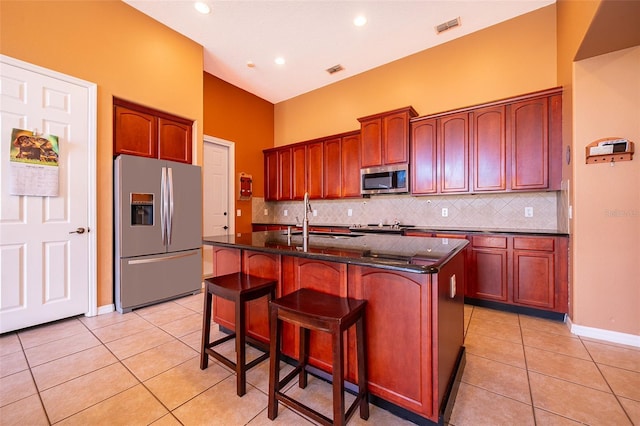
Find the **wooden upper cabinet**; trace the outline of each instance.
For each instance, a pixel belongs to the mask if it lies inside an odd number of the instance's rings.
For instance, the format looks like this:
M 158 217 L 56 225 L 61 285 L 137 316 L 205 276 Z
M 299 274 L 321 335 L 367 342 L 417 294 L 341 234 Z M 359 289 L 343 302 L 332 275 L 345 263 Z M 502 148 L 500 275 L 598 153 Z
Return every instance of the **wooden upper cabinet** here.
M 416 195 L 437 193 L 437 119 L 429 119 L 412 122 L 411 125 L 411 192 Z
M 277 201 L 278 197 L 278 152 L 274 150 L 264 152 L 264 164 L 265 176 L 264 180 L 265 184 L 265 201 Z
M 158 147 L 157 140 L 157 136 L 156 117 L 150 114 L 135 110 L 130 109 L 123 106 L 114 105 L 114 155 L 123 154 L 135 155 L 152 158 L 157 158 Z
M 464 112 L 440 118 L 438 127 L 440 160 L 439 167 L 440 192 L 444 193 L 463 192 L 469 192 L 469 126 L 468 113 Z
M 190 164 L 192 160 L 192 121 L 114 97 L 114 155 L 125 154 L 176 161 Z
M 549 185 L 549 140 L 548 97 L 533 99 L 515 103 L 509 105 L 509 127 L 512 153 L 511 158 L 511 188 L 515 190 L 548 189 Z
M 472 180 L 472 191 L 503 191 L 507 189 L 506 163 L 507 159 L 506 126 L 505 105 L 482 108 L 473 111 L 471 115 L 472 119 Z
M 417 112 L 411 107 L 408 107 L 357 119 L 361 122 L 361 167 L 372 167 L 390 164 L 407 163 L 409 160 L 409 123 L 411 118 L 417 116 Z
M 310 143 L 307 146 L 307 189 L 310 198 L 315 199 L 323 198 L 323 191 L 324 145 L 322 141 Z
M 360 140 L 360 132 L 342 136 L 341 147 L 341 155 L 342 197 L 360 197 L 360 151 L 361 147 Z
M 291 200 L 293 195 L 292 186 L 292 168 L 293 170 L 292 152 L 291 148 L 287 148 L 278 150 L 278 195 L 277 200 Z
M 158 144 L 159 148 L 158 157 L 162 159 L 192 164 L 192 125 L 160 117 L 158 119 Z
M 379 118 L 375 118 L 361 123 L 361 167 L 373 167 L 383 165 L 382 146 L 382 120 Z
M 292 192 L 292 199 L 297 200 L 301 200 L 304 198 L 304 194 L 307 189 L 307 149 L 306 145 L 298 145 L 291 147 L 292 157 L 292 183 L 293 187 Z
M 385 164 L 407 163 L 409 160 L 409 120 L 411 117 L 408 111 L 400 112 L 388 115 L 383 118 L 383 151 Z
M 340 198 L 342 195 L 342 138 L 337 137 L 330 139 L 324 141 L 323 191 L 323 198 Z

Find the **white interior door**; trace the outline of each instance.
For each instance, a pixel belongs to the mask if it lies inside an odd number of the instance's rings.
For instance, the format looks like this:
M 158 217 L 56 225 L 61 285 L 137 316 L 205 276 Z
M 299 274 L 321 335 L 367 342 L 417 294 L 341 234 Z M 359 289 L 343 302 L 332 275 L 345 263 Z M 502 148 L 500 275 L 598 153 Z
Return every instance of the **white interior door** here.
M 233 207 L 234 194 L 233 163 L 233 143 L 216 138 L 205 136 L 204 141 L 203 176 L 203 232 L 204 236 L 229 234 L 234 232 Z M 204 261 L 204 274 L 209 277 L 213 272 L 211 247 L 205 246 L 203 255 Z
M 0 308 L 0 333 L 81 314 L 96 314 L 95 265 L 95 194 L 95 172 L 96 86 L 92 84 L 3 56 L 0 62 L 0 138 L 1 197 L 0 202 L 0 264 L 1 275 Z M 11 177 L 10 150 L 13 128 L 31 130 L 58 136 L 59 148 L 58 167 L 59 171 L 58 196 L 37 196 L 11 195 L 8 190 Z M 40 185 L 36 180 L 27 179 L 29 187 Z

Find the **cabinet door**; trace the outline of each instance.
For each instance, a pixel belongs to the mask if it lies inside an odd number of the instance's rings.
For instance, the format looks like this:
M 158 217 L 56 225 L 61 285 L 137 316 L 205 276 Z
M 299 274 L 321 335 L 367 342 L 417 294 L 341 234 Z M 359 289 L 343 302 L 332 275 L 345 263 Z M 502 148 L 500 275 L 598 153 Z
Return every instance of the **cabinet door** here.
M 181 162 L 191 164 L 192 160 L 192 126 L 185 122 L 180 122 L 160 117 L 158 119 L 158 148 L 159 146 L 158 158 L 173 161 Z
M 505 106 L 500 106 L 477 109 L 471 114 L 473 118 L 472 133 L 473 137 L 472 142 L 472 167 L 473 191 L 506 191 L 506 161 L 507 157 L 506 148 Z
M 278 198 L 278 151 L 269 151 L 264 153 L 264 163 L 265 177 L 264 181 L 265 185 L 265 201 L 276 201 Z
M 307 149 L 306 145 L 299 145 L 291 148 L 292 156 L 292 183 L 293 187 L 292 192 L 292 198 L 295 200 L 301 200 L 304 198 L 304 194 L 307 189 Z
M 114 105 L 114 156 L 120 154 L 127 154 L 153 158 L 157 158 L 157 134 L 156 117 L 152 114 L 134 110 L 118 105 Z
M 361 122 L 361 166 L 362 168 L 379 166 L 383 164 L 382 147 L 382 118 L 377 118 L 365 122 Z
M 383 158 L 384 164 L 388 164 L 407 163 L 409 159 L 409 134 L 409 129 L 408 114 L 405 112 L 398 112 L 400 113 L 391 114 L 383 118 L 383 135 L 382 139 L 383 153 Z
M 324 181 L 323 188 L 323 198 L 339 198 L 342 194 L 342 165 L 341 161 L 342 147 L 341 138 L 335 138 L 324 141 L 324 156 L 323 177 Z
M 266 296 L 258 299 L 248 302 L 246 312 L 246 321 L 247 335 L 268 344 L 270 336 L 268 301 Z M 243 264 L 244 272 L 258 277 L 279 280 L 281 263 L 279 255 L 249 251 L 245 251 Z
M 514 250 L 513 255 L 513 302 L 517 304 L 538 308 L 551 309 L 555 308 L 555 298 L 554 257 L 553 253 L 532 251 Z
M 469 188 L 469 146 L 468 113 L 461 113 L 445 117 L 439 119 L 439 141 L 440 163 L 439 175 L 440 183 L 440 192 L 444 193 L 459 192 L 468 192 Z
M 428 416 L 432 415 L 432 385 L 434 378 L 430 376 L 424 365 L 430 365 L 435 344 L 431 340 L 433 322 L 430 311 L 432 304 L 429 279 L 429 274 L 411 274 L 357 266 L 349 266 L 350 297 L 367 300 L 366 313 L 366 352 L 375 355 L 368 358 L 368 372 L 369 388 L 372 393 L 398 405 Z M 402 324 L 402 327 L 393 327 L 389 324 Z
M 342 137 L 341 150 L 341 164 L 342 186 L 341 193 L 342 197 L 360 197 L 360 133 Z
M 227 248 L 213 247 L 212 256 L 214 276 L 220 276 L 241 271 L 241 250 L 237 249 Z M 228 300 L 215 296 L 213 298 L 213 321 L 233 331 L 235 323 L 235 304 Z
M 511 160 L 511 188 L 517 190 L 548 189 L 549 163 L 548 98 L 539 98 L 531 100 L 510 104 L 509 124 L 512 151 Z
M 323 169 L 324 147 L 322 142 L 314 142 L 307 145 L 307 190 L 309 193 L 310 198 L 315 199 L 323 198 Z
M 437 121 L 434 119 L 424 121 L 414 122 L 411 125 L 412 138 L 411 136 L 411 193 L 416 195 L 436 193 L 437 189 L 437 146 L 436 131 Z
M 470 261 L 469 262 L 470 269 L 469 280 L 467 288 L 468 292 L 467 296 L 474 298 L 504 302 L 508 301 L 509 296 L 508 291 L 508 283 L 509 279 L 508 272 L 509 259 L 508 252 L 508 237 L 502 236 L 479 236 L 473 235 L 471 239 Z
M 290 148 L 286 149 L 278 150 L 278 200 L 288 200 L 292 199 L 292 150 Z

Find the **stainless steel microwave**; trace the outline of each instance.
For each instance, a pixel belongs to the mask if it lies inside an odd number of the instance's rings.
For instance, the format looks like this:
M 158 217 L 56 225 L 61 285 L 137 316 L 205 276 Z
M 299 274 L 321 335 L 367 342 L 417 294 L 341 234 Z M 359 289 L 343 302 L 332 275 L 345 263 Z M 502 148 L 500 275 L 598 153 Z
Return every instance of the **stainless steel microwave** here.
M 409 190 L 408 181 L 408 164 L 397 164 L 394 165 L 366 168 L 361 169 L 361 194 L 365 195 L 374 194 L 397 193 L 407 193 Z

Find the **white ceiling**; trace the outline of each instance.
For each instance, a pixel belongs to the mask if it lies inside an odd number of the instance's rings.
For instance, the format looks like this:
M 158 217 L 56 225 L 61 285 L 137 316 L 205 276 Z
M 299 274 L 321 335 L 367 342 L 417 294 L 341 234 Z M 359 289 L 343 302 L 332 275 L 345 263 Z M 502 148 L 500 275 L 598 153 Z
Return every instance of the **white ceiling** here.
M 123 0 L 128 4 L 198 43 L 204 47 L 204 67 L 205 71 L 270 102 L 277 103 L 487 27 L 553 3 L 556 0 L 382 0 L 372 1 L 304 0 L 275 1 L 271 0 L 205 0 L 211 7 L 211 14 L 203 15 L 195 11 L 192 0 Z M 459 17 L 462 24 L 437 36 L 435 26 Z M 363 27 L 354 27 L 353 20 L 357 14 L 364 14 L 369 22 Z M 345 70 L 331 75 L 324 70 L 340 63 Z M 277 55 L 286 58 L 285 65 L 275 65 L 274 60 Z M 254 67 L 247 67 L 248 60 L 254 63 Z

